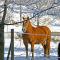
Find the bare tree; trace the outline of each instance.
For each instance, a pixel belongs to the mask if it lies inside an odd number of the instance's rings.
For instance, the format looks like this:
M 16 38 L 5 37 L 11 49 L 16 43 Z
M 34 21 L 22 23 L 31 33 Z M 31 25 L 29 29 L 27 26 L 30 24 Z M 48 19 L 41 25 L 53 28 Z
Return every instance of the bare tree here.
M 7 8 L 7 3 L 6 5 L 7 1 L 8 0 L 5 0 L 4 5 L 4 10 L 2 20 L 0 26 L 0 59 L 3 60 L 4 60 L 4 22 L 6 14 Z

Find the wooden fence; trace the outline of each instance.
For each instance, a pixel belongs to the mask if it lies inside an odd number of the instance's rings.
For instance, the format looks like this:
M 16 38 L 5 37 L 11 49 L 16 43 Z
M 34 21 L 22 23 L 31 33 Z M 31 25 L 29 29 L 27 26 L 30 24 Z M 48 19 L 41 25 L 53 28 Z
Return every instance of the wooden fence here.
M 14 60 L 14 29 L 11 29 L 11 40 L 9 49 L 8 53 L 7 60 L 9 60 L 9 57 L 11 51 L 11 60 Z

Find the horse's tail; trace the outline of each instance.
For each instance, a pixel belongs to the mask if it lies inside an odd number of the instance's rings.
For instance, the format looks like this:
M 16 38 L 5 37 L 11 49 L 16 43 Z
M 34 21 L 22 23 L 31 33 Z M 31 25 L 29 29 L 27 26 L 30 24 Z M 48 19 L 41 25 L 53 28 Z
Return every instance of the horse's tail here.
M 48 57 L 50 53 L 50 45 L 51 39 L 51 35 L 49 35 L 48 37 L 47 35 L 46 46 L 46 53 Z

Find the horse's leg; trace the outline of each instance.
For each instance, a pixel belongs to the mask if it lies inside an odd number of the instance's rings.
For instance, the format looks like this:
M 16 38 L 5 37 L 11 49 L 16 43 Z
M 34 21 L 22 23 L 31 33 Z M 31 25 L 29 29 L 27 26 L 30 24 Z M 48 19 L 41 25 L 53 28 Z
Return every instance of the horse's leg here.
M 32 58 L 32 60 L 34 60 L 34 43 L 32 43 L 31 46 Z
M 50 53 L 50 47 L 51 37 L 52 36 L 48 37 L 48 43 L 50 43 L 46 45 L 48 45 L 48 57 Z
M 46 56 L 46 45 L 43 45 L 44 51 L 44 56 Z
M 28 43 L 26 43 L 26 58 L 28 58 Z
M 51 38 L 49 36 L 46 42 L 46 57 L 49 57 L 50 51 L 50 44 Z
M 26 58 L 28 58 L 28 42 L 24 42 L 26 53 Z

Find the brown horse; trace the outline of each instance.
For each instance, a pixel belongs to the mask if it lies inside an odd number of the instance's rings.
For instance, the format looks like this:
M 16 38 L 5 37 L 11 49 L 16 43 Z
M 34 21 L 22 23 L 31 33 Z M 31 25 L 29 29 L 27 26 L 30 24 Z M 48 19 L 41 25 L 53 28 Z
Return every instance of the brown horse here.
M 26 57 L 28 57 L 28 43 L 32 44 L 31 45 L 32 58 L 33 56 L 34 58 L 34 44 L 40 44 L 41 43 L 44 49 L 44 56 L 48 57 L 50 52 L 50 46 L 51 36 L 51 32 L 49 28 L 45 26 L 40 26 L 34 27 L 32 26 L 30 21 L 29 18 L 30 17 L 23 17 L 23 26 L 22 31 L 23 29 L 24 34 L 22 34 L 23 41 L 26 49 Z

